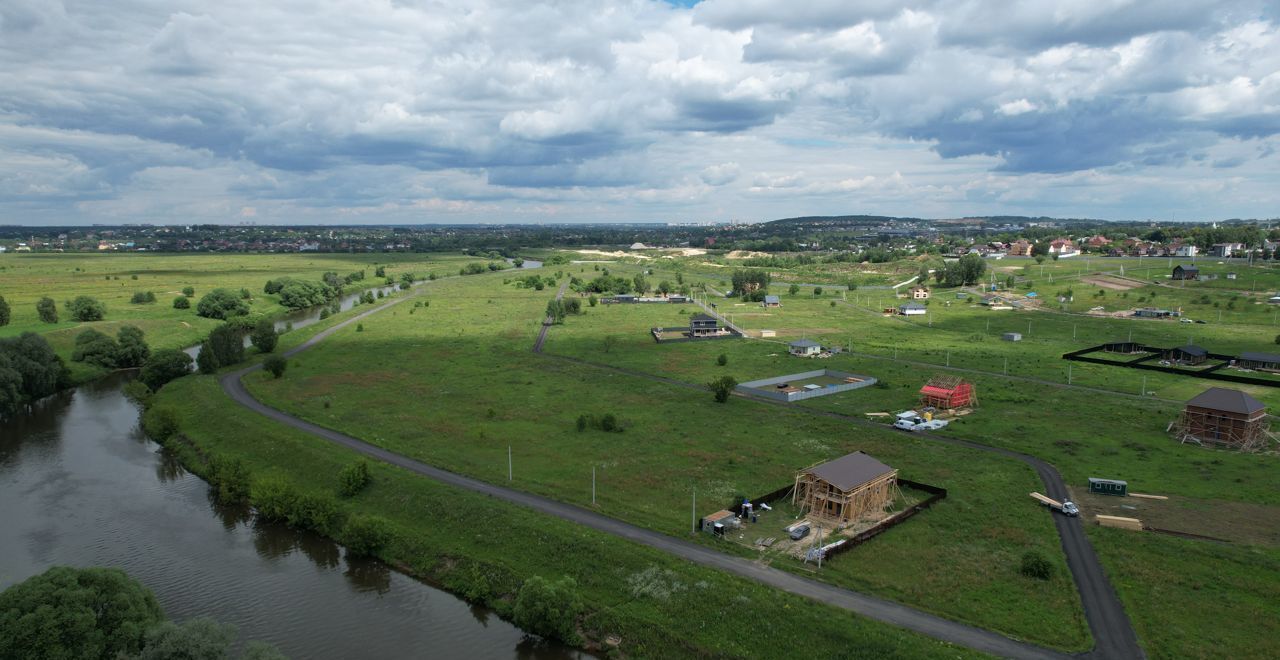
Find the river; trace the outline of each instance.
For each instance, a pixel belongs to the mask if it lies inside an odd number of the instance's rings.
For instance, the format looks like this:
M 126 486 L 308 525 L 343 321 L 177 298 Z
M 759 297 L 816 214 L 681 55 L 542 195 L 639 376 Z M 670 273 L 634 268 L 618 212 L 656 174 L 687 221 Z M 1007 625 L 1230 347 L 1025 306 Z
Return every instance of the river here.
M 119 567 L 154 591 L 167 616 L 176 620 L 205 615 L 237 627 L 241 641 L 253 639 L 270 642 L 292 658 L 403 658 L 448 657 L 550 659 L 589 657 L 571 648 L 532 639 L 484 608 L 474 607 L 448 593 L 397 572 L 380 561 L 348 559 L 342 547 L 316 534 L 254 520 L 246 508 L 216 505 L 205 482 L 185 471 L 167 451 L 145 438 L 139 427 L 139 409 L 121 393 L 130 376 L 120 373 L 43 400 L 31 411 L 0 423 L 0 590 L 55 565 Z

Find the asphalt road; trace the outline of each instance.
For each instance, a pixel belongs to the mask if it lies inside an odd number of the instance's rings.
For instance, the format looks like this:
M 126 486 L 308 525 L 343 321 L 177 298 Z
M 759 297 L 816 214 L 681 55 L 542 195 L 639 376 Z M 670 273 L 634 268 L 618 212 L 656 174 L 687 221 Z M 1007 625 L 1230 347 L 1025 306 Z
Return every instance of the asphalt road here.
M 957 645 L 999 656 L 1018 658 L 1066 658 L 1067 654 L 1015 640 L 991 631 L 952 621 L 896 603 L 802 577 L 624 522 L 583 508 L 453 473 L 397 454 L 350 436 L 304 421 L 254 400 L 242 383 L 242 377 L 262 367 L 257 364 L 219 377 L 221 387 L 236 403 L 274 420 L 314 436 L 449 485 L 487 495 L 679 556 L 689 561 L 745 577 L 770 586 Z M 1133 631 L 1078 521 L 1057 516 L 1058 531 L 1085 608 L 1086 617 L 1097 644 L 1085 657 L 1114 659 L 1143 657 Z M 1065 495 L 1065 486 L 1053 467 L 1031 456 L 930 434 L 933 439 L 1013 456 L 1034 466 L 1046 484 L 1046 494 L 1056 498 Z M 282 355 L 293 356 L 315 346 L 342 328 L 410 298 L 393 299 L 323 331 Z M 657 376 L 576 360 L 571 360 L 595 367 L 609 369 L 684 386 L 697 386 Z M 539 334 L 538 353 L 547 331 L 545 324 Z M 865 420 L 846 418 L 862 424 Z

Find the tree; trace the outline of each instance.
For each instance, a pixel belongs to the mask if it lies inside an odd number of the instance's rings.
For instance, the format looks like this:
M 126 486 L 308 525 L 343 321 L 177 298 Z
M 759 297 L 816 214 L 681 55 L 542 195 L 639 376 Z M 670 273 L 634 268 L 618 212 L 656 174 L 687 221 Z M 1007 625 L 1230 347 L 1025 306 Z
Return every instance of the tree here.
M 372 480 L 367 461 L 360 459 L 342 468 L 339 474 L 339 493 L 345 497 L 352 497 L 358 494 L 368 486 Z
M 813 290 L 813 295 L 816 297 L 820 297 L 823 293 L 823 288 L 821 287 L 815 287 Z
M 13 413 L 24 403 L 45 397 L 70 384 L 70 376 L 64 363 L 42 336 L 28 331 L 17 337 L 0 339 L 0 415 Z
M 303 309 L 324 304 L 335 297 L 335 289 L 323 283 L 310 281 L 290 280 L 283 285 L 278 291 L 281 305 L 293 309 Z
M 99 301 L 94 298 L 87 296 L 79 296 L 70 301 L 65 304 L 73 320 L 80 322 L 89 322 L 102 320 L 105 316 L 106 312 L 105 306 Z
M 558 324 L 563 323 L 566 312 L 562 301 L 558 299 L 553 299 L 548 302 L 546 310 L 546 317 L 551 319 L 552 323 Z
M 116 365 L 120 368 L 135 368 L 143 366 L 150 355 L 150 349 L 144 339 L 144 332 L 135 326 L 127 325 L 120 328 L 117 335 L 118 351 L 116 357 Z
M 249 306 L 233 291 L 223 288 L 219 288 L 204 295 L 197 305 L 197 315 L 203 317 L 224 320 L 249 313 Z
M 207 340 L 201 344 L 195 360 L 199 373 L 206 375 L 211 375 L 217 372 L 219 366 L 216 355 L 210 342 Z
M 84 362 L 113 370 L 117 365 L 117 358 L 120 352 L 118 343 L 114 339 L 99 331 L 91 328 L 83 331 L 76 335 L 75 342 L 71 358 L 72 362 Z
M 144 383 L 153 391 L 157 391 L 165 384 L 175 379 L 190 373 L 192 359 L 186 352 L 176 349 L 161 349 L 152 354 L 147 360 L 141 371 L 139 378 Z
M 767 270 L 759 270 L 739 269 L 732 274 L 732 290 L 731 295 L 743 295 L 758 291 L 766 290 L 770 282 L 770 276 Z
M 102 568 L 81 569 L 57 566 L 13 586 L 0 594 L 0 658 L 85 658 L 112 660 L 121 655 L 133 655 L 142 650 L 146 632 L 165 620 L 160 606 L 150 591 L 118 569 Z
M 244 360 L 244 346 L 241 334 L 230 326 L 223 324 L 213 330 L 210 334 L 207 342 L 213 350 L 213 356 L 218 367 L 224 367 L 234 365 Z
M 58 309 L 55 301 L 48 296 L 44 296 L 37 302 L 36 307 L 38 315 L 41 321 L 45 323 L 52 324 L 58 323 Z
M 713 391 L 715 400 L 720 403 L 726 403 L 738 383 L 732 376 L 724 375 L 708 383 L 708 387 Z
M 794 283 L 790 285 L 789 290 L 790 295 L 794 296 L 798 294 L 800 290 L 800 286 Z
M 277 355 L 272 355 L 264 360 L 263 365 L 264 369 L 270 373 L 277 379 L 282 377 L 286 370 L 288 362 L 284 357 Z
M 211 618 L 200 617 L 178 624 L 166 621 L 146 632 L 143 651 L 136 656 L 134 660 L 223 660 L 228 657 L 228 651 L 236 636 L 235 627 L 229 624 L 221 624 Z
M 960 275 L 965 285 L 972 285 L 979 282 L 987 267 L 986 260 L 980 255 L 976 253 L 971 253 L 962 257 L 958 262 L 960 269 Z
M 582 604 L 575 581 L 567 576 L 554 583 L 537 575 L 526 580 L 519 590 L 513 610 L 513 621 L 521 628 L 542 636 L 561 640 L 571 644 L 579 641 L 576 629 L 577 619 L 582 609 Z
M 1047 580 L 1051 578 L 1054 572 L 1053 566 L 1044 555 L 1036 551 L 1028 551 L 1022 556 L 1020 569 L 1020 573 L 1025 576 L 1030 578 L 1042 580 Z
M 0 298 L 0 326 L 5 326 L 9 324 L 11 319 L 11 309 L 9 303 L 6 302 L 2 295 Z
M 637 294 L 645 294 L 649 289 L 649 285 L 645 277 L 640 274 L 636 274 L 633 279 L 633 284 Z
M 250 339 L 253 346 L 261 353 L 271 353 L 277 345 L 279 337 L 275 329 L 274 323 L 270 320 L 265 318 L 258 321 L 250 335 Z
M 154 292 L 146 291 L 148 292 L 135 292 L 131 298 L 131 303 L 136 304 L 148 304 L 157 302 Z
M 178 296 L 173 301 L 173 309 L 190 309 L 190 303 L 188 298 L 184 296 Z

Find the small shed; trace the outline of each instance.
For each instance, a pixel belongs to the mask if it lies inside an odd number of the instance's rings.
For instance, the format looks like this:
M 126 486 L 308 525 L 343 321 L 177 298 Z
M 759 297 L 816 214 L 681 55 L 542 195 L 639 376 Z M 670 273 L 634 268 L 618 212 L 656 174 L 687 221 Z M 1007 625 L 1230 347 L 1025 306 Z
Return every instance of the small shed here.
M 927 307 L 921 303 L 913 302 L 909 302 L 903 304 L 898 307 L 898 311 L 900 315 L 910 316 L 913 315 L 923 315 L 927 313 Z
M 1264 370 L 1280 370 L 1280 355 L 1257 352 L 1244 352 L 1237 361 L 1237 365 L 1246 368 Z
M 1097 494 L 1117 496 L 1127 496 L 1127 482 L 1119 480 L 1104 479 L 1098 478 L 1089 478 L 1089 492 Z
M 1177 265 L 1172 272 L 1172 279 L 1177 280 L 1196 280 L 1199 276 L 1199 268 L 1195 266 L 1189 266 Z
M 924 286 L 915 286 L 910 289 L 910 295 L 912 299 L 919 300 L 930 299 L 930 289 Z
M 716 526 L 720 524 L 719 533 L 723 533 L 731 528 L 736 528 L 739 524 L 737 517 L 731 512 L 727 510 L 722 510 L 702 518 L 702 530 L 707 533 L 717 534 Z
M 1010 341 L 1015 342 L 1022 340 L 1022 334 L 1018 332 L 1007 332 L 1002 334 L 1002 339 L 1006 341 Z
M 769 338 L 776 337 L 776 331 L 769 329 L 763 329 L 759 331 L 760 333 L 760 337 L 765 338 Z
M 821 344 L 812 340 L 806 339 L 800 339 L 789 343 L 789 347 L 788 351 L 791 355 L 805 357 L 817 355 L 822 352 Z
M 977 405 L 976 392 L 974 386 L 957 376 L 939 375 L 933 378 L 920 389 L 920 402 L 922 406 L 931 406 L 938 409 L 952 409 Z
M 765 295 L 763 302 L 763 306 L 767 308 L 774 307 L 782 307 L 779 295 Z
M 1247 393 L 1234 389 L 1213 387 L 1188 401 L 1176 425 L 1176 435 L 1183 442 L 1191 441 L 1200 444 L 1215 444 L 1245 450 L 1252 450 L 1265 445 L 1265 441 L 1269 434 L 1265 420 L 1267 416 L 1265 406 Z
M 706 314 L 700 313 L 690 317 L 690 337 L 714 336 L 720 333 L 719 321 L 716 318 Z
M 1196 345 L 1188 344 L 1188 345 L 1167 349 L 1162 354 L 1163 359 L 1185 365 L 1197 365 L 1201 364 L 1207 360 L 1207 350 Z
M 793 491 L 793 504 L 798 504 L 810 519 L 837 524 L 846 524 L 863 517 L 882 513 L 892 506 L 897 494 L 897 470 L 860 451 L 802 470 L 797 474 Z

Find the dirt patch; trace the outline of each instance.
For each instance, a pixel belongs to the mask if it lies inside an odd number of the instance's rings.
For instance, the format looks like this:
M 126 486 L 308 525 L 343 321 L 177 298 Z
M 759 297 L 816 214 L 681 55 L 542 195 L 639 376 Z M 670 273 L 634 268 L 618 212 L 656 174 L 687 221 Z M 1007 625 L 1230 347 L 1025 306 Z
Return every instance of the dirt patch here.
M 652 257 L 645 255 L 630 253 L 622 251 L 614 251 L 610 252 L 591 249 L 581 249 L 579 250 L 564 250 L 575 252 L 582 254 L 610 257 L 632 257 L 640 259 L 652 259 Z
M 1146 284 L 1129 279 L 1110 276 L 1091 276 L 1082 278 L 1083 283 L 1092 285 L 1106 289 L 1120 291 L 1127 291 L 1145 286 Z
M 1092 494 L 1079 489 L 1072 489 L 1074 500 L 1081 509 L 1085 522 L 1092 524 L 1097 514 L 1136 518 L 1143 522 L 1144 526 L 1205 536 L 1237 542 L 1280 547 L 1280 507 L 1228 501 L 1196 499 L 1170 495 L 1168 500 L 1154 500 L 1130 497 L 1117 497 Z
M 772 256 L 768 253 L 755 251 L 735 250 L 728 253 L 725 258 L 730 259 L 745 259 L 757 257 L 767 257 Z

